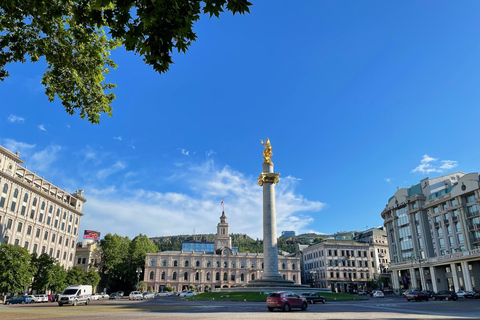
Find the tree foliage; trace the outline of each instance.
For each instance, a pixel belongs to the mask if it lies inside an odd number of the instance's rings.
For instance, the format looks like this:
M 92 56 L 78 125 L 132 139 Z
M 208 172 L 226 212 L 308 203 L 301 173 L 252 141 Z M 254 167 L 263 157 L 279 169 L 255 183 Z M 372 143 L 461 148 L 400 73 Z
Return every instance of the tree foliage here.
M 34 290 L 38 293 L 46 291 L 50 285 L 50 284 L 54 282 L 54 267 L 56 263 L 56 259 L 43 252 L 38 258 L 36 253 L 32 253 L 31 257 L 31 265 L 35 271 L 32 283 L 31 285 L 33 290 Z
M 77 266 L 74 266 L 74 267 L 67 271 L 66 280 L 67 285 L 82 285 L 87 283 L 86 278 L 86 274 L 82 269 Z
M 90 285 L 94 288 L 96 288 L 100 281 L 100 276 L 95 270 L 91 269 L 86 273 L 85 277 L 85 281 L 84 284 Z
M 0 245 L 0 292 L 7 292 L 14 293 L 18 292 L 23 293 L 26 287 L 30 285 L 34 272 L 32 265 L 30 264 L 31 256 L 25 248 L 4 243 L 5 244 Z
M 50 284 L 50 289 L 53 293 L 65 291 L 63 290 L 68 286 L 67 283 L 67 271 L 61 266 L 58 263 L 52 266 L 52 280 Z
M 58 96 L 69 115 L 78 112 L 83 120 L 86 116 L 91 123 L 99 123 L 101 112 L 112 116 L 112 108 L 111 104 L 115 97 L 110 91 L 116 85 L 105 82 L 105 75 L 116 65 L 109 57 L 112 50 L 121 45 L 141 56 L 144 62 L 160 73 L 166 72 L 173 62 L 172 55 L 174 51 L 185 53 L 197 36 L 193 30 L 194 23 L 199 20 L 202 13 L 218 17 L 225 10 L 240 14 L 249 13 L 249 8 L 252 4 L 246 0 L 58 0 L 54 1 L 10 0 L 1 0 L 0 5 L 0 80 L 4 80 L 9 75 L 5 67 L 9 63 L 30 61 L 35 62 L 42 58 L 46 60 L 47 70 L 42 79 L 46 94 L 51 102 Z

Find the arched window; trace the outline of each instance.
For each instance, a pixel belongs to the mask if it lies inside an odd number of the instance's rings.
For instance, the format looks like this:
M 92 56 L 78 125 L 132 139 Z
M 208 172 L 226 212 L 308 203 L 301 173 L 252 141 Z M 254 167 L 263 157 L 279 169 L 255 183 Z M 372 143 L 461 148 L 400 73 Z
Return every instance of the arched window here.
M 296 276 L 294 275 L 293 274 L 292 279 L 295 283 L 296 281 Z
M 292 266 L 292 270 L 295 270 L 295 264 L 293 262 Z
M 232 268 L 235 268 L 235 262 L 232 262 Z
M 64 211 L 63 218 L 63 219 L 67 219 L 66 218 L 67 213 L 65 212 Z
M 216 274 L 216 281 L 220 281 L 220 274 L 218 271 Z
M 241 277 L 241 282 L 244 282 L 244 275 L 242 272 Z
M 220 261 L 217 261 L 216 264 L 217 268 L 220 268 Z
M 184 264 L 186 266 L 184 267 L 189 267 L 189 262 L 187 259 Z
M 244 263 L 245 262 L 241 262 L 241 268 L 245 268 Z
M 3 189 L 3 193 L 6 193 L 8 190 L 8 185 L 9 184 L 5 183 Z
M 150 266 L 153 266 L 151 267 L 155 266 L 155 261 L 153 258 L 150 262 Z
M 24 200 L 22 201 L 27 202 L 28 198 L 28 194 L 26 193 L 25 192 L 24 199 Z
M 44 210 L 45 208 L 45 202 L 42 202 L 41 209 Z
M 224 263 L 224 268 L 228 268 L 228 264 L 226 260 Z
M 251 275 L 251 280 L 255 280 L 255 275 L 253 272 Z
M 60 215 L 60 209 L 57 209 L 56 214 L 57 217 L 61 216 Z
M 231 281 L 235 281 L 235 273 L 232 273 L 231 276 Z
M 13 197 L 16 198 L 18 197 L 18 193 L 19 193 L 18 189 L 15 189 Z
M 197 271 L 195 274 L 195 280 L 198 281 L 199 279 L 199 274 Z
M 188 274 L 186 271 L 184 274 L 184 280 L 188 281 Z
M 283 273 L 282 277 L 285 281 L 286 278 L 285 273 L 284 275 Z
M 165 280 L 165 272 L 163 271 L 161 275 L 161 280 Z
M 285 270 L 286 268 L 285 263 L 282 263 L 282 270 Z
M 223 281 L 228 281 L 228 274 L 225 272 L 223 276 Z
M 37 198 L 34 198 L 33 203 L 34 208 L 37 204 Z
M 196 263 L 196 267 L 199 267 L 200 265 L 200 261 L 197 260 Z
M 49 208 L 49 213 L 52 213 L 53 209 L 53 207 L 51 204 Z
M 167 264 L 166 260 L 163 260 L 162 262 L 162 266 L 165 267 L 167 266 Z
M 149 279 L 152 280 L 154 280 L 154 273 L 152 270 L 149 275 Z
M 209 261 L 207 261 L 207 268 L 211 267 L 211 262 Z
M 177 260 L 174 260 L 173 266 L 176 267 L 177 267 Z
M 174 271 L 172 279 L 175 280 L 177 279 L 177 273 L 175 272 Z
M 252 262 L 251 264 L 251 268 L 254 269 L 255 267 L 255 262 Z
M 210 273 L 207 273 L 206 276 L 206 280 L 208 281 L 212 280 L 210 278 Z
M 262 269 L 264 269 L 264 263 L 261 264 Z
M 70 215 L 69 220 L 70 224 L 72 222 L 73 216 L 74 215 Z

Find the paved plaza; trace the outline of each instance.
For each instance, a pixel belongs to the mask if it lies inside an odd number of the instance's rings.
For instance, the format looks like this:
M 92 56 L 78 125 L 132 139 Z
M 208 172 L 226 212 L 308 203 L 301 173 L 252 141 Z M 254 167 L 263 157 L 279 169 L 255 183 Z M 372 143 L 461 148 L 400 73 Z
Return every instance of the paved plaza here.
M 309 305 L 308 311 L 293 311 L 288 313 L 280 311 L 268 312 L 264 303 L 254 302 L 198 301 L 183 301 L 176 297 L 167 297 L 143 301 L 130 301 L 126 299 L 118 301 L 94 301 L 88 306 L 83 305 L 75 307 L 68 306 L 60 307 L 56 303 L 23 305 L 0 306 L 0 319 L 62 319 L 75 320 L 96 319 L 113 320 L 136 319 L 195 319 L 199 320 L 210 319 L 370 319 L 480 319 L 480 300 L 461 299 L 454 301 L 408 302 L 402 297 L 389 297 L 382 299 L 370 298 L 366 301 L 328 302 L 324 304 Z

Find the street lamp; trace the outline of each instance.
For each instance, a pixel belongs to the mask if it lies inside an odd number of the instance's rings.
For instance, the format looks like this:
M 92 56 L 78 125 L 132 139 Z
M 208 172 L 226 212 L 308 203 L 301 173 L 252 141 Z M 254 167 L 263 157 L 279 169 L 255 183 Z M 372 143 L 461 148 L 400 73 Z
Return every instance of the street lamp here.
M 136 270 L 137 276 L 137 289 L 139 289 L 139 280 L 140 274 L 142 271 L 142 270 L 139 266 Z
M 315 280 L 317 272 L 316 270 L 312 270 L 311 272 L 310 270 L 310 274 L 312 274 L 313 287 L 315 287 Z

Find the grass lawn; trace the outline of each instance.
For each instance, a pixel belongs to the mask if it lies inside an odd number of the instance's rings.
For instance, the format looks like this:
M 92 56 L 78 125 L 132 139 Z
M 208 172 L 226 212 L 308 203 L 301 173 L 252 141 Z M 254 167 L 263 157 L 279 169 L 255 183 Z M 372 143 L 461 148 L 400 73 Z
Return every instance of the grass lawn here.
M 199 294 L 185 299 L 189 300 L 212 300 L 239 301 L 260 302 L 265 302 L 268 294 L 264 294 L 259 292 L 208 292 Z M 326 298 L 327 302 L 337 301 L 360 300 L 365 300 L 366 298 L 362 296 L 348 294 L 342 293 L 321 293 Z

